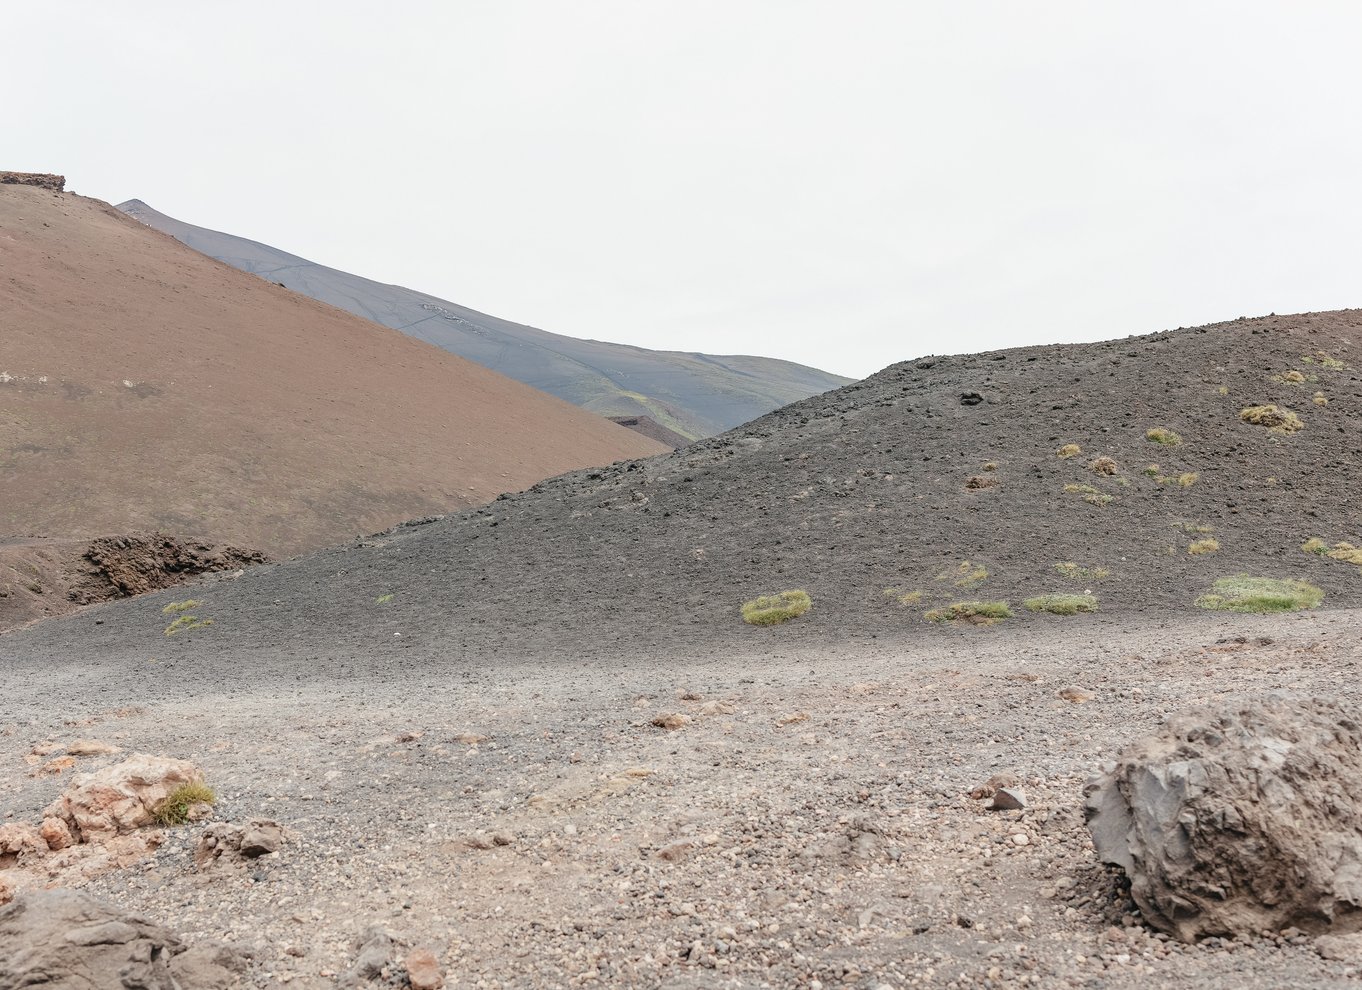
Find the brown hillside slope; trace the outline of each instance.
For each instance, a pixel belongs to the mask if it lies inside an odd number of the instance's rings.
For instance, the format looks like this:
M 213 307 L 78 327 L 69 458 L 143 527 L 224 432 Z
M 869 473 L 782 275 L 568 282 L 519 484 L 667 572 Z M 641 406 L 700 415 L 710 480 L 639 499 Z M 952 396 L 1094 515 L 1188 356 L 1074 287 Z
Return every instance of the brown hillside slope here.
M 384 528 L 403 519 L 475 505 L 565 471 L 660 452 L 661 444 L 434 347 L 231 269 L 139 224 L 102 202 L 40 188 L 0 185 L 0 534 L 90 537 L 136 530 L 160 530 L 287 555 Z

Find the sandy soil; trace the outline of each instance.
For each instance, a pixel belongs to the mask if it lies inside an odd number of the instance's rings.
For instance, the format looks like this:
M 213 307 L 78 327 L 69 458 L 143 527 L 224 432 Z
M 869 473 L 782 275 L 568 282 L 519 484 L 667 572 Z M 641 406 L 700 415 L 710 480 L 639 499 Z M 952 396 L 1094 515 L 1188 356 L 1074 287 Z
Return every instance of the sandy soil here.
M 1322 960 L 1304 939 L 1269 937 L 1183 948 L 1144 930 L 1118 879 L 1094 862 L 1079 811 L 1083 783 L 1122 743 L 1186 707 L 1280 690 L 1357 697 L 1362 611 L 1328 611 L 1281 618 L 1203 616 L 1176 622 L 1075 617 L 1058 629 L 972 629 L 968 638 L 870 649 L 795 649 L 699 659 L 684 650 L 566 662 L 503 655 L 497 664 L 355 656 L 303 671 L 279 651 L 251 659 L 248 689 L 207 668 L 157 661 L 12 666 L 0 742 L 0 804 L 14 820 L 32 819 L 62 786 L 62 776 L 25 776 L 33 747 L 78 736 L 197 761 L 221 794 L 220 818 L 274 817 L 298 834 L 280 854 L 240 869 L 196 870 L 190 855 L 200 825 L 176 829 L 143 865 L 91 879 L 88 888 L 194 938 L 222 938 L 254 954 L 249 985 L 329 987 L 354 959 L 354 940 L 373 923 L 437 954 L 453 987 L 567 987 L 584 985 L 782 987 L 983 986 L 1240 987 L 1353 985 L 1343 964 Z M 989 813 L 968 792 L 998 772 L 1017 775 L 1030 804 L 1023 812 Z M 1072 685 L 1092 692 L 1090 703 L 1067 703 L 1056 692 Z M 676 731 L 656 727 L 653 719 L 680 712 L 690 720 Z M 85 769 L 117 757 L 82 758 Z
M 277 559 L 384 528 L 401 520 L 474 505 L 566 470 L 659 452 L 663 445 L 434 347 L 222 265 L 94 200 L 31 186 L 0 185 L 0 473 L 5 480 L 0 509 L 0 534 L 75 538 L 153 529 L 255 548 Z

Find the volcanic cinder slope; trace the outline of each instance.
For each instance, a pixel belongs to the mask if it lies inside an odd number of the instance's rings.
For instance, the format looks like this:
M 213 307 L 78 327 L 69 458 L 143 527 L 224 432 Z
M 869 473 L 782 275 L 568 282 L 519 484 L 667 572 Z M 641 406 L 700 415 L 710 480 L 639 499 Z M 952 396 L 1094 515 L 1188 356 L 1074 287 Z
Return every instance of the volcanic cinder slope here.
M 168 593 L 100 607 L 0 637 L 7 681 L 0 741 L 0 816 L 31 824 L 68 783 L 54 755 L 87 738 L 196 762 L 219 792 L 218 819 L 276 818 L 296 836 L 277 853 L 234 870 L 195 865 L 205 824 L 170 829 L 133 869 L 115 870 L 81 849 L 36 856 L 0 873 L 17 890 L 73 884 L 170 926 L 191 942 L 225 939 L 252 952 L 248 980 L 318 990 L 386 985 L 352 968 L 373 924 L 433 953 L 450 987 L 912 987 L 1084 986 L 1224 990 L 1343 986 L 1357 970 L 1290 930 L 1186 947 L 1154 937 L 1114 873 L 1097 862 L 1081 816 L 1085 780 L 1125 743 L 1200 703 L 1251 705 L 1270 690 L 1356 701 L 1362 688 L 1362 566 L 1301 550 L 1308 539 L 1361 544 L 1356 499 L 1362 395 L 1356 343 L 1362 312 L 1247 320 L 1114 342 L 916 360 L 678 452 L 556 478 L 490 505 L 192 587 L 195 615 L 214 624 L 166 636 Z M 1192 602 L 1215 578 L 1239 572 L 1310 580 L 1326 592 L 1322 608 L 1271 617 L 1199 610 Z M 1069 617 L 1022 614 L 997 626 L 931 624 L 923 611 L 959 598 L 1003 600 L 1092 588 L 1101 611 Z M 743 598 L 802 586 L 814 609 L 787 624 L 758 629 L 738 618 Z M 1025 791 L 1024 810 L 991 812 L 972 794 L 997 773 Z M 1241 419 L 1241 409 L 1270 402 L 1297 412 L 1304 428 L 1285 436 Z M 1145 438 L 1156 427 L 1178 432 L 1183 443 L 1164 447 Z M 69 757 L 82 771 L 123 757 Z M 1194 556 L 1191 542 L 1214 538 L 1220 549 Z
M 117 207 L 138 220 L 228 264 L 431 343 L 604 416 L 648 416 L 690 438 L 708 436 L 739 425 L 786 404 L 847 384 L 851 380 L 781 359 L 654 350 L 610 342 L 572 338 L 509 322 L 433 296 L 331 269 L 258 242 L 178 221 L 134 198 Z
M 1307 539 L 1362 544 L 1357 490 L 1362 457 L 1361 312 L 1251 319 L 1098 344 L 1030 348 L 900 363 L 860 383 L 779 410 L 736 431 L 669 454 L 558 477 L 473 511 L 335 548 L 204 591 L 218 621 L 201 639 L 179 639 L 173 652 L 269 651 L 285 637 L 309 657 L 376 650 L 475 657 L 489 650 L 572 655 L 649 648 L 676 637 L 700 652 L 753 644 L 920 637 L 926 609 L 963 600 L 1008 601 L 1021 622 L 1082 623 L 1090 619 L 1023 614 L 1020 601 L 1037 594 L 1092 591 L 1103 613 L 1186 613 L 1216 579 L 1237 574 L 1305 579 L 1324 588 L 1326 607 L 1362 604 L 1362 567 L 1300 550 Z M 77 652 L 144 649 L 159 636 L 155 598 L 112 611 L 100 630 L 58 622 L 34 637 Z M 743 626 L 737 614 L 743 600 L 793 587 L 809 591 L 815 607 L 796 622 L 767 630 Z M 1289 436 L 1243 420 L 1241 410 L 1265 403 L 1296 411 L 1305 426 Z M 1165 447 L 1146 438 L 1156 428 L 1175 431 L 1182 443 Z M 1214 552 L 1191 553 L 1193 541 L 1216 539 Z M 1114 475 L 1092 469 L 1099 456 L 1114 459 Z M 1064 459 L 1055 451 L 1072 442 L 1083 453 Z M 370 608 L 375 596 L 392 594 L 384 609 Z M 298 614 L 310 616 L 305 636 L 297 629 Z
M 36 187 L 3 185 L 0 194 L 0 534 L 70 538 L 158 530 L 235 544 L 280 557 L 381 529 L 403 519 L 473 505 L 565 470 L 653 453 L 663 446 L 578 408 L 422 342 L 236 271 L 174 241 L 98 201 Z

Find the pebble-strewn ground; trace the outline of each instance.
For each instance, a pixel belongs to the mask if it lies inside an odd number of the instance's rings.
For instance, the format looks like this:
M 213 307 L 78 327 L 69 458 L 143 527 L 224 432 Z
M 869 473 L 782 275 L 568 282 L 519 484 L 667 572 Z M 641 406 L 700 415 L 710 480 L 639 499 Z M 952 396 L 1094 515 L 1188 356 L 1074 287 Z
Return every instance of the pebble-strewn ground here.
M 0 714 L 0 807 L 9 821 L 33 820 L 74 771 L 31 777 L 47 760 L 31 750 L 78 737 L 196 761 L 220 793 L 219 818 L 273 817 L 297 834 L 280 852 L 243 867 L 194 868 L 191 852 L 201 825 L 174 829 L 144 864 L 88 879 L 89 890 L 164 923 L 190 940 L 222 938 L 254 954 L 247 986 L 331 987 L 355 961 L 355 941 L 374 924 L 436 956 L 451 987 L 965 987 L 1074 986 L 1223 988 L 1356 985 L 1357 971 L 1321 958 L 1306 939 L 1278 936 L 1185 948 L 1145 930 L 1114 875 L 1094 861 L 1081 816 L 1083 782 L 1126 739 L 1153 729 L 1170 711 L 1274 690 L 1357 696 L 1362 612 L 1334 611 L 1279 618 L 1203 615 L 1175 621 L 1059 619 L 1042 626 L 980 628 L 915 647 L 826 649 L 693 660 L 684 653 L 549 665 L 502 656 L 499 668 L 353 661 L 347 680 L 298 679 L 289 667 L 255 655 L 252 690 L 220 694 L 185 667 L 73 671 L 57 657 L 42 679 L 20 669 Z M 1029 802 L 1024 812 L 990 812 L 968 792 L 997 773 L 1015 774 Z M 87 883 L 75 870 L 56 878 L 23 877 L 22 882 Z M 1092 693 L 1086 704 L 1059 699 L 1066 686 Z M 113 762 L 117 756 L 79 757 L 77 770 Z

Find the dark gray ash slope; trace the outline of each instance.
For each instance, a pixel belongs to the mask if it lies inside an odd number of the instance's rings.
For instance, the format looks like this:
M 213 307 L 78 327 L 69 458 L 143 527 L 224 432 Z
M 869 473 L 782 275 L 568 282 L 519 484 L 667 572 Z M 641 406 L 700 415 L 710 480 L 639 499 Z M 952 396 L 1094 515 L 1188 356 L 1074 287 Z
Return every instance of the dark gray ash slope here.
M 0 640 L 0 654 L 149 657 L 203 661 L 258 652 L 309 671 L 333 658 L 391 655 L 480 665 L 513 656 L 643 656 L 682 644 L 695 655 L 813 643 L 971 636 L 986 645 L 990 630 L 928 624 L 925 609 L 960 599 L 1007 600 L 1019 615 L 1012 623 L 1092 624 L 1142 613 L 1194 614 L 1194 600 L 1218 578 L 1239 573 L 1306 579 L 1326 589 L 1325 608 L 1362 605 L 1362 568 L 1300 550 L 1309 537 L 1362 544 L 1362 510 L 1356 497 L 1362 455 L 1362 311 L 1237 321 L 1098 344 L 1030 348 L 902 363 L 860 383 L 792 405 L 728 434 L 670 454 L 562 476 L 474 511 L 404 528 L 197 589 L 212 627 L 166 639 L 160 595 L 47 624 Z M 814 610 L 783 626 L 759 629 L 740 622 L 742 600 L 789 587 L 809 590 Z M 1100 615 L 1069 618 L 1022 613 L 1024 596 L 1090 589 L 1101 598 Z M 1291 408 L 1305 420 L 1305 429 L 1287 437 L 1241 421 L 1240 409 L 1267 402 Z M 1111 572 L 1105 579 L 1067 579 L 1055 569 L 1062 561 Z M 1177 431 L 1183 444 L 1164 448 L 1145 439 L 1154 426 Z M 989 572 L 977 587 L 955 586 L 965 564 Z M 1115 458 L 1120 472 L 1101 476 L 1087 466 L 1100 454 Z M 1113 500 L 1093 505 L 1065 485 L 1088 485 Z M 1209 534 L 1220 550 L 1193 557 L 1188 544 Z M 923 591 L 923 602 L 904 607 L 887 590 Z M 1197 474 L 1189 488 L 1144 473 L 1154 463 L 1163 477 Z M 1067 442 L 1082 445 L 1082 455 L 1062 461 L 1054 451 Z M 1283 381 L 1292 368 L 1315 381 Z M 997 481 L 991 487 L 969 487 L 974 476 Z

